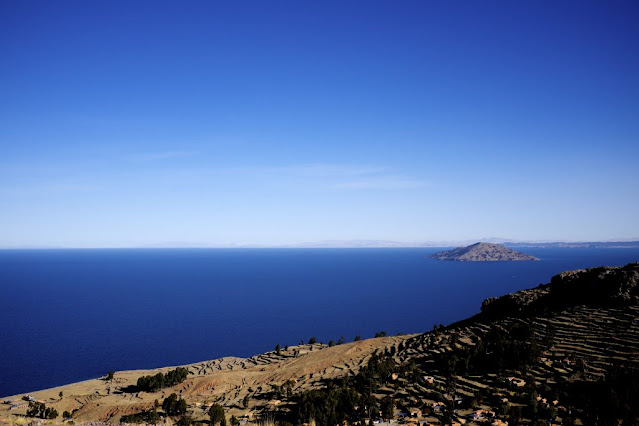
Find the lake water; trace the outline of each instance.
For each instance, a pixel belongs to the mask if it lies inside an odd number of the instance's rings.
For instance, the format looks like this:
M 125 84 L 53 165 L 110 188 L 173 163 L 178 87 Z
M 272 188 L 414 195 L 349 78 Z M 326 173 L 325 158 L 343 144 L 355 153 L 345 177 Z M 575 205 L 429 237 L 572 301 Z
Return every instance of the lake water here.
M 102 376 L 108 371 L 178 365 L 232 355 L 245 357 L 271 350 L 277 343 L 294 345 L 315 335 L 319 341 L 372 337 L 377 331 L 413 333 L 431 330 L 434 324 L 447 324 L 477 313 L 483 299 L 548 282 L 551 276 L 565 270 L 604 265 L 621 265 L 639 260 L 639 249 L 533 249 L 523 250 L 542 259 L 538 262 L 465 263 L 436 261 L 425 258 L 436 248 L 396 248 L 388 249 L 216 249 L 0 250 L 0 397 Z

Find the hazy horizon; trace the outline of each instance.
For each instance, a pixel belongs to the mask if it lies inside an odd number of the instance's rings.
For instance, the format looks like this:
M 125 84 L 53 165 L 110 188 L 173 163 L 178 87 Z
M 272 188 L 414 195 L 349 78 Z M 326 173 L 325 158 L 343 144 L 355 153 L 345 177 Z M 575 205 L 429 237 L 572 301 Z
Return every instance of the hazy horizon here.
M 498 238 L 482 238 L 480 239 L 452 240 L 434 241 L 397 241 L 360 239 L 356 240 L 332 240 L 301 242 L 296 242 L 285 244 L 242 244 L 210 245 L 185 242 L 168 242 L 149 245 L 113 246 L 66 246 L 44 245 L 22 246 L 0 246 L 0 250 L 25 249 L 193 249 L 260 248 L 381 248 L 428 248 L 465 246 L 480 242 L 510 245 L 527 244 L 558 244 L 613 243 L 639 243 L 639 238 L 613 239 L 609 240 L 589 241 L 584 240 L 578 241 L 554 240 L 517 240 Z
M 336 241 L 373 240 L 402 243 L 480 241 L 490 235 L 518 241 L 620 241 L 639 237 L 639 166 L 639 52 L 639 2 L 497 2 L 373 1 L 305 3 L 292 1 L 256 2 L 60 2 L 11 0 L 0 3 L 0 49 L 5 65 L 0 71 L 0 247 L 145 247 L 161 245 L 222 246 L 283 246 Z

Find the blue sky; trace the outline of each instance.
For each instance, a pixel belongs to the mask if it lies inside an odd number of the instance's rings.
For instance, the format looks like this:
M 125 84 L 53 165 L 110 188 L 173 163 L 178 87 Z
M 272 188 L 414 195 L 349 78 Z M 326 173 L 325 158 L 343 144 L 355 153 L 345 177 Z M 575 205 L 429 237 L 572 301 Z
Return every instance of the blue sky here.
M 7 1 L 0 3 L 0 233 L 1 247 L 113 247 L 186 245 L 277 245 L 329 240 L 458 241 L 496 237 L 521 240 L 606 240 L 639 238 L 639 48 L 639 3 L 632 1 L 321 1 L 164 2 L 160 1 Z

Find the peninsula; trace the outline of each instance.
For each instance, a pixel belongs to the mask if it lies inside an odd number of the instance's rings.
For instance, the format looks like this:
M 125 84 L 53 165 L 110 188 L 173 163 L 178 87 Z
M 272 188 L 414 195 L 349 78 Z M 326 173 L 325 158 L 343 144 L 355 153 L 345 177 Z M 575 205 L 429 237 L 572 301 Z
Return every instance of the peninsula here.
M 479 242 L 468 246 L 456 248 L 452 250 L 437 252 L 428 257 L 438 260 L 482 262 L 489 261 L 524 261 L 539 260 L 538 258 L 509 248 L 501 244 L 496 244 Z

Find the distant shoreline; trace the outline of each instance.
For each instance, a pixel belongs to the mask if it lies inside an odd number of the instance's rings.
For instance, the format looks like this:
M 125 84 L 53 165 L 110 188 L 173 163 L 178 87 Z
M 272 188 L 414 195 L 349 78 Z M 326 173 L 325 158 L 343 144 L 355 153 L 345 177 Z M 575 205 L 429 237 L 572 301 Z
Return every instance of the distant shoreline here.
M 173 245 L 107 246 L 103 247 L 95 246 L 54 246 L 0 247 L 0 250 L 134 250 L 139 249 L 152 250 L 175 249 L 346 249 L 355 248 L 359 249 L 370 248 L 422 248 L 426 249 L 449 248 L 468 245 L 464 242 L 443 242 L 439 243 L 433 242 L 416 243 L 364 241 L 359 242 L 341 241 L 328 242 L 306 243 L 283 245 L 213 245 L 207 246 L 194 244 L 190 245 Z M 639 240 L 635 241 L 629 241 L 555 242 L 520 242 L 502 241 L 499 243 L 512 248 L 590 248 L 613 249 L 639 248 Z M 501 240 L 488 240 L 492 242 Z

